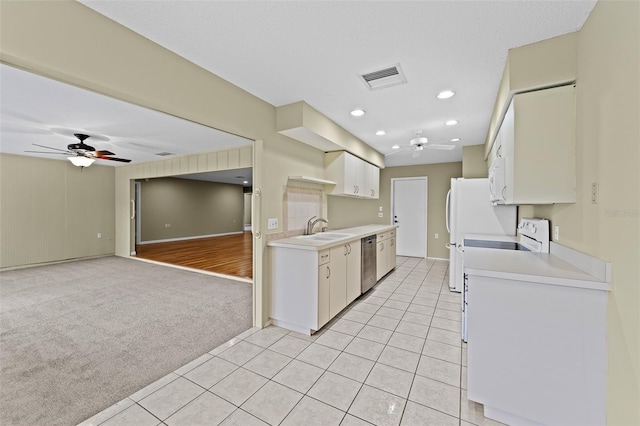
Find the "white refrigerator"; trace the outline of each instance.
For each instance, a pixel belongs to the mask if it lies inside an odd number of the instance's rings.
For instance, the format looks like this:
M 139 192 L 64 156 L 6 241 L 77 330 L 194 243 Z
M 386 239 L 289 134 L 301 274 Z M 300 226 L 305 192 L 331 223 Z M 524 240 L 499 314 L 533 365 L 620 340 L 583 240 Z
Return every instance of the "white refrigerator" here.
M 451 291 L 461 292 L 463 288 L 463 264 L 462 257 L 463 241 L 465 234 L 479 234 L 512 236 L 516 235 L 517 207 L 501 205 L 493 206 L 490 201 L 489 178 L 474 179 L 454 178 L 451 181 L 451 188 L 447 194 L 446 207 L 446 219 L 447 229 L 450 235 L 449 239 L 450 259 L 449 286 Z

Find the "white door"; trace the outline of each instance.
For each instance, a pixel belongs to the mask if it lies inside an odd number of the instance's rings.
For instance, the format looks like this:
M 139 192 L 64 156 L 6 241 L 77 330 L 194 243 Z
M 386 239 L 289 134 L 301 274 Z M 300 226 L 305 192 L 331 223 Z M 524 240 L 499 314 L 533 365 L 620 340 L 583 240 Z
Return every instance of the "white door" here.
M 427 250 L 427 177 L 416 177 L 414 178 L 398 178 L 392 179 L 392 206 L 393 224 L 397 225 L 396 240 L 396 255 L 405 256 L 426 258 Z

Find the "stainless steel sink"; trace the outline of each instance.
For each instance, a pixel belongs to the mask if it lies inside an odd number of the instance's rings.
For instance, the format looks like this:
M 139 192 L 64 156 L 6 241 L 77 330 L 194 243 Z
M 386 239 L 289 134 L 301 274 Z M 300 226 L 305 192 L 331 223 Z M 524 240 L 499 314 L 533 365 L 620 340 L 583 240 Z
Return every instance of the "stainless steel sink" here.
M 299 239 L 311 240 L 322 241 L 332 241 L 350 237 L 354 236 L 351 234 L 340 233 L 328 232 L 319 233 L 310 235 L 301 235 L 292 238 Z

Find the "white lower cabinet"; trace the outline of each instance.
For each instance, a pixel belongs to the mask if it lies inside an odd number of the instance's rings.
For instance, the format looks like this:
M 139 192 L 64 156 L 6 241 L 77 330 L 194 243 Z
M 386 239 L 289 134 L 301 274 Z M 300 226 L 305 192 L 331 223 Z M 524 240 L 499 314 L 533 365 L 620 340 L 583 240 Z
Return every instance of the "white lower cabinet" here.
M 317 305 L 318 303 L 317 312 L 317 327 L 319 328 L 328 322 L 331 317 L 330 312 L 330 282 L 331 276 L 330 253 L 329 249 L 319 253 L 318 256 L 320 265 L 318 268 L 318 288 L 317 295 L 318 293 Z
M 396 239 L 395 230 L 377 234 L 376 273 L 376 279 L 379 280 L 396 267 Z
M 346 277 L 346 290 L 347 304 L 350 303 L 362 294 L 361 271 L 361 242 L 358 240 L 347 244 L 347 249 L 348 251 L 346 256 L 347 260 Z
M 606 324 L 607 292 L 588 288 L 593 285 L 592 281 L 585 282 L 585 287 L 554 285 L 543 282 L 533 282 L 523 278 L 515 280 L 481 276 L 468 273 L 467 319 L 468 323 L 468 358 L 467 379 L 468 399 L 483 404 L 485 416 L 507 424 L 601 425 L 606 423 Z
M 331 319 L 347 306 L 346 290 L 346 272 L 347 268 L 345 251 L 346 253 L 346 245 L 341 245 L 330 249 L 331 257 L 329 279 L 330 288 L 329 293 L 329 312 Z
M 319 251 L 277 247 L 271 248 L 271 317 L 274 324 L 292 330 L 308 334 L 321 328 L 361 294 L 361 243 L 359 239 Z M 308 273 L 315 270 L 318 274 Z

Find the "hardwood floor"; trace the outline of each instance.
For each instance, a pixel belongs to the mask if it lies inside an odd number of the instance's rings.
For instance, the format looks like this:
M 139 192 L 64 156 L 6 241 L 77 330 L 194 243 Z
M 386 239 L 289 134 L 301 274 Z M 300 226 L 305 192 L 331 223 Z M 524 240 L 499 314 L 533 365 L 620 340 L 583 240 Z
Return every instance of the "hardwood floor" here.
M 246 232 L 239 234 L 189 240 L 137 245 L 136 249 L 136 257 L 213 272 L 243 278 L 252 279 L 253 274 L 252 263 L 253 254 L 252 245 L 252 232 Z

